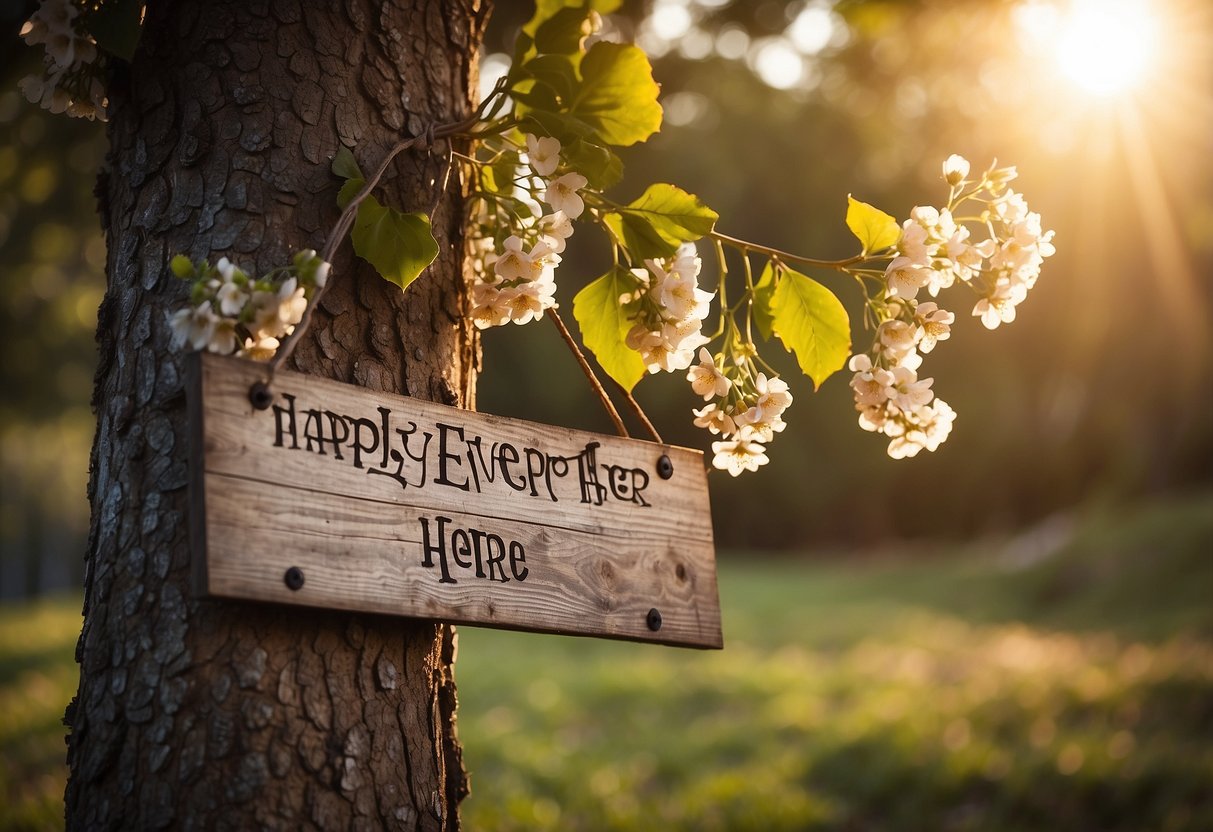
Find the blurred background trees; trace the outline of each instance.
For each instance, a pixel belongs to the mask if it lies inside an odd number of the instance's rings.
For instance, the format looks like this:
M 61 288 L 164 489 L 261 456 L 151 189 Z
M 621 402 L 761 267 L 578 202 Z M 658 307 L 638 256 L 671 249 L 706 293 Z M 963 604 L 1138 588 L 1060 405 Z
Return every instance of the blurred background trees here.
M 1014 324 L 989 333 L 961 307 L 953 336 L 928 358 L 936 389 L 960 413 L 952 437 L 937 453 L 889 461 L 882 441 L 857 428 L 844 373 L 817 392 L 786 363 L 796 399 L 769 466 L 753 476 L 711 476 L 717 537 L 722 546 L 793 549 L 876 544 L 894 537 L 961 537 L 1016 529 L 1093 501 L 1121 505 L 1147 494 L 1206 486 L 1213 480 L 1213 100 L 1213 9 L 1203 0 L 1155 0 L 1128 30 L 1096 31 L 1102 51 L 1081 34 L 1115 22 L 1104 4 L 1072 28 L 1070 3 L 1004 0 L 958 3 L 918 1 L 653 0 L 627 3 L 608 27 L 650 51 L 662 86 L 667 125 L 651 142 L 629 151 L 619 195 L 630 199 L 652 180 L 682 184 L 721 213 L 721 231 L 824 258 L 852 253 L 843 218 L 848 192 L 903 219 L 912 206 L 944 200 L 939 164 L 954 151 L 983 166 L 994 157 L 1021 170 L 1017 187 L 1057 233 L 1057 250 Z M 37 55 L 16 38 L 25 3 L 0 5 L 0 385 L 0 597 L 74 584 L 83 547 L 95 314 L 103 287 L 104 252 L 91 188 L 105 148 L 103 125 L 50 116 L 22 99 L 15 83 L 36 69 Z M 479 409 L 584 428 L 611 430 L 553 329 L 539 326 L 487 332 Z M 641 382 L 637 394 L 669 441 L 706 448 L 708 436 L 690 425 L 690 386 Z M 572 244 L 558 295 L 567 307 L 578 288 L 601 273 L 607 247 L 588 234 Z M 528 4 L 499 4 L 483 74 L 500 69 L 518 26 L 529 16 Z M 856 292 L 829 272 L 812 275 L 841 291 L 862 344 Z

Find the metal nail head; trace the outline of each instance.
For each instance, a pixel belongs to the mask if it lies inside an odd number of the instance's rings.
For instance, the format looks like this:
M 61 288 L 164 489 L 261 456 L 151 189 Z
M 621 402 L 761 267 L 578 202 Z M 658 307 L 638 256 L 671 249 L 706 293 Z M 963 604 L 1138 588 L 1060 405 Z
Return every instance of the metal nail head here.
M 656 608 L 652 608 L 648 613 L 646 619 L 646 623 L 649 629 L 655 632 L 661 629 L 662 623 L 662 615 Z
M 258 381 L 253 384 L 249 390 L 249 400 L 252 406 L 258 410 L 265 410 L 269 408 L 273 401 L 273 395 L 266 383 Z
M 660 478 L 667 480 L 671 478 L 673 474 L 673 465 L 671 460 L 668 455 L 663 455 L 658 458 L 656 469 Z
M 286 570 L 284 577 L 284 581 L 287 587 L 293 591 L 297 591 L 303 587 L 305 581 L 303 572 L 299 567 L 293 566 Z

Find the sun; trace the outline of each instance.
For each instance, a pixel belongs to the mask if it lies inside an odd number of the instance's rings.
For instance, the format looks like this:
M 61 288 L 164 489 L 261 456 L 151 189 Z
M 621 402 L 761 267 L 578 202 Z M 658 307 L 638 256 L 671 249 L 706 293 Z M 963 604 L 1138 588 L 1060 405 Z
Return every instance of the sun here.
M 1060 28 L 1056 42 L 1056 56 L 1062 72 L 1072 81 L 1087 92 L 1102 96 L 1110 96 L 1126 92 L 1141 85 L 1149 76 L 1156 49 L 1157 30 L 1156 19 L 1147 0 L 1074 0 L 1069 10 L 1059 20 Z

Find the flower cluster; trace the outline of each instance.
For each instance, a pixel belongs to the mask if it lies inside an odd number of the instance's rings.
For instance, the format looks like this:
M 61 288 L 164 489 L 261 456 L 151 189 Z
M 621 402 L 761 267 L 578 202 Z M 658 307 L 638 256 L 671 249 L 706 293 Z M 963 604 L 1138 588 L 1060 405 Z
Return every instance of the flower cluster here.
M 223 257 L 213 267 L 205 261 L 194 263 L 182 254 L 174 257 L 170 265 L 175 276 L 192 282 L 190 306 L 168 315 L 175 346 L 228 354 L 264 361 L 269 360 L 276 352 L 282 339 L 291 334 L 302 318 L 311 294 L 325 285 L 330 266 L 309 248 L 295 255 L 291 266 L 274 269 L 262 278 L 255 279 Z
M 528 197 L 532 198 L 521 218 L 517 212 L 504 212 L 497 201 L 491 214 L 486 201 L 476 224 L 478 230 L 471 235 L 472 265 L 475 278 L 472 288 L 472 319 L 482 329 L 509 323 L 524 324 L 542 317 L 545 310 L 556 306 L 554 272 L 568 239 L 573 233 L 573 221 L 583 214 L 585 206 L 579 191 L 587 185 L 587 178 L 571 170 L 555 176 L 562 164 L 560 140 L 526 134 L 526 152 L 518 157 L 530 172 L 521 176 L 520 194 L 506 194 L 504 200 L 526 206 Z M 495 243 L 503 214 L 508 214 L 504 227 L 514 232 Z M 536 198 L 548 205 L 553 211 L 535 218 Z
M 78 7 L 68 0 L 43 0 L 38 9 L 22 28 L 21 35 L 30 46 L 43 45 L 45 76 L 26 76 L 18 85 L 28 99 L 53 113 L 66 113 L 70 116 L 104 120 L 107 103 L 96 41 L 83 30 Z
M 639 352 L 649 373 L 669 372 L 687 369 L 694 362 L 695 350 L 710 341 L 702 332 L 702 324 L 708 313 L 713 294 L 698 288 L 698 277 L 702 264 L 693 244 L 683 244 L 673 256 L 665 260 L 646 260 L 646 269 L 634 269 L 630 272 L 636 279 L 636 290 L 620 299 L 621 303 L 634 309 L 630 316 L 635 323 L 626 335 L 626 346 Z
M 1030 212 L 1023 197 L 1006 186 L 1018 175 L 1015 167 L 991 167 L 976 182 L 967 179 L 970 169 L 968 161 L 955 154 L 943 163 L 943 174 L 951 189 L 948 206 L 941 209 L 925 206 L 915 207 L 903 225 L 895 256 L 885 271 L 886 297 L 914 300 L 922 287 L 933 297 L 959 280 L 973 288 L 980 296 L 972 312 L 991 330 L 1015 319 L 1015 307 L 1022 302 L 1037 280 L 1044 259 L 1054 253 L 1053 231 L 1043 231 L 1039 213 Z M 979 215 L 969 218 L 988 230 L 989 238 L 973 242 L 970 229 L 955 217 L 954 211 L 969 201 L 983 206 Z
M 712 442 L 713 466 L 736 476 L 745 470 L 755 471 L 769 461 L 766 455 L 766 444 L 787 427 L 781 415 L 793 401 L 787 383 L 757 370 L 748 354 L 738 352 L 728 364 L 702 347 L 699 351 L 699 363 L 689 368 L 687 376 L 694 392 L 708 402 L 703 408 L 692 411 L 695 417 L 694 424 L 721 436 L 721 440 Z
M 973 311 L 990 330 L 1015 319 L 1015 309 L 1035 283 L 1044 258 L 1054 254 L 1053 231 L 1042 231 L 1040 215 L 1029 211 L 1023 197 L 1006 187 L 1016 175 L 1015 167 L 991 167 L 976 181 L 969 181 L 970 163 L 956 154 L 943 163 L 943 176 L 951 188 L 947 207 L 916 206 L 905 223 L 894 255 L 882 277 L 883 293 L 870 302 L 878 323 L 870 352 L 853 355 L 849 364 L 860 427 L 889 436 L 888 454 L 895 458 L 912 457 L 924 448 L 933 452 L 949 436 L 956 413 L 947 403 L 934 397 L 931 378 L 918 378 L 923 356 L 948 337 L 955 315 L 932 302 L 919 302 L 918 295 L 924 288 L 933 298 L 959 280 L 980 295 Z M 955 210 L 970 200 L 982 206 L 978 215 L 958 220 Z M 978 223 L 991 234 L 986 240 L 974 241 L 965 219 Z

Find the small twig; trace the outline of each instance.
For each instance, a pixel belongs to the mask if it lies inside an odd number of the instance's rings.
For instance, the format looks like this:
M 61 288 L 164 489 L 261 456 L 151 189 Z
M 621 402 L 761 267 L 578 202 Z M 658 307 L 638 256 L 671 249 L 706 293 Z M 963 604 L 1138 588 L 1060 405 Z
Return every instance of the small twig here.
M 618 391 L 622 394 L 634 413 L 639 419 L 656 442 L 660 444 L 666 444 L 651 421 L 647 416 L 640 405 L 629 390 L 612 377 L 608 376 Z
M 555 309 L 551 308 L 545 311 L 559 331 L 566 344 L 574 354 L 583 372 L 614 423 L 617 431 L 621 437 L 629 438 L 629 434 L 617 410 L 591 368 L 587 360 L 558 314 Z
M 839 260 L 822 260 L 803 256 L 764 246 L 727 235 L 717 231 L 712 231 L 709 235 L 712 239 L 734 246 L 742 250 L 743 254 L 749 251 L 760 253 L 779 260 L 789 260 L 826 268 L 841 268 L 876 257 L 857 255 Z

